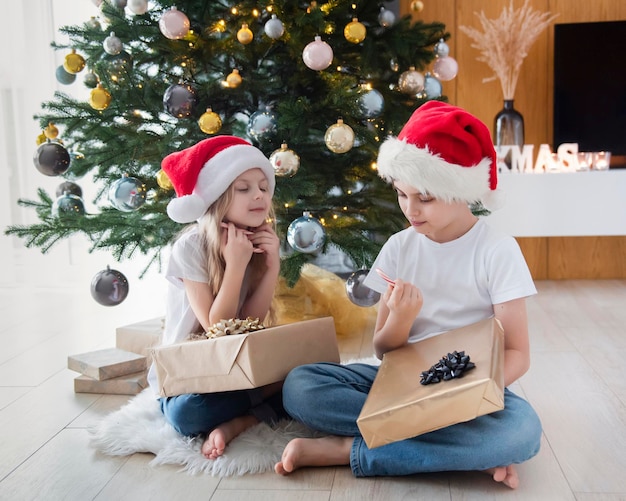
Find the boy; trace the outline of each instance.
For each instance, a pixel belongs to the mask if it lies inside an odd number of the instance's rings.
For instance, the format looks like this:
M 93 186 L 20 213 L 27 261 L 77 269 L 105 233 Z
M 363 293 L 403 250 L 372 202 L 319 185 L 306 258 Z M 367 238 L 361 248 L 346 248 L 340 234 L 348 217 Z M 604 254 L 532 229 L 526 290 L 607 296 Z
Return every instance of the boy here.
M 487 126 L 466 111 L 446 103 L 431 101 L 416 110 L 398 136 L 388 138 L 380 149 L 378 160 L 379 175 L 392 184 L 398 195 L 398 202 L 411 227 L 392 236 L 384 246 L 372 267 L 394 278 L 395 284 L 389 285 L 375 273 L 368 274 L 365 284 L 382 294 L 373 341 L 377 358 L 398 347 L 494 316 L 502 323 L 505 334 L 505 387 L 527 372 L 529 365 L 529 345 L 525 298 L 537 292 L 518 245 L 513 238 L 496 231 L 472 214 L 469 205 L 479 202 L 492 211 L 498 206 L 496 155 Z M 281 460 L 275 467 L 277 473 L 287 474 L 302 466 L 350 465 L 355 476 L 408 475 L 423 472 L 465 470 L 485 471 L 509 487 L 516 488 L 520 480 L 513 465 L 533 457 L 539 450 L 541 427 L 538 417 L 527 402 L 505 388 L 505 409 L 489 415 L 374 449 L 368 449 L 359 432 L 356 422 L 379 367 L 363 364 L 313 364 L 293 369 L 283 387 L 284 407 L 290 415 L 311 427 L 331 435 L 318 439 L 294 439 L 286 447 Z

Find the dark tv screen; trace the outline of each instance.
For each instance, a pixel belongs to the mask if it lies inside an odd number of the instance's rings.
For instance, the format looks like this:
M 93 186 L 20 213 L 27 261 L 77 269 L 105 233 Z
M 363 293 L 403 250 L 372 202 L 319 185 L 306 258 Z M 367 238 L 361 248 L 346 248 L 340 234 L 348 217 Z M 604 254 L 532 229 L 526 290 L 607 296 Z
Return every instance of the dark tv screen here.
M 579 151 L 612 151 L 612 166 L 622 166 L 626 158 L 626 20 L 588 23 L 556 24 L 554 42 L 554 147 L 567 142 L 579 143 Z

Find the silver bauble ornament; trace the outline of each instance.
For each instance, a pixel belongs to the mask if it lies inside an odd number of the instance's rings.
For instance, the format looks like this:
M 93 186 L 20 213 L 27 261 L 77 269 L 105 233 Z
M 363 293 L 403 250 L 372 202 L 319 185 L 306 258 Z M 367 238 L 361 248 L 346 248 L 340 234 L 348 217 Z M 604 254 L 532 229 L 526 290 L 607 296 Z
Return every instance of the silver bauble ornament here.
M 109 200 L 114 207 L 119 210 L 125 212 L 131 212 L 140 208 L 145 203 L 147 191 L 146 186 L 140 180 L 133 177 L 124 176 L 112 184 L 109 190 Z
M 447 57 L 449 54 L 450 49 L 443 39 L 440 39 L 435 45 L 433 49 L 435 56 L 440 57 Z
M 356 271 L 349 276 L 346 282 L 346 292 L 349 299 L 355 304 L 362 307 L 369 307 L 375 305 L 380 300 L 381 294 L 366 286 L 363 283 L 369 272 L 369 270 L 364 269 Z
M 76 79 L 76 74 L 70 73 L 66 71 L 63 65 L 59 65 L 56 70 L 55 75 L 58 82 L 64 85 L 68 85 L 73 83 Z
M 291 247 L 295 250 L 302 253 L 314 253 L 320 251 L 324 245 L 325 237 L 325 231 L 321 223 L 306 212 L 304 215 L 294 220 L 289 226 L 287 232 L 287 240 Z
M 442 85 L 437 78 L 433 76 L 429 73 L 426 73 L 425 77 L 424 86 L 424 90 L 427 99 L 435 99 L 441 97 L 443 90 Z
M 374 118 L 380 116 L 384 109 L 384 98 L 382 94 L 374 88 L 364 93 L 359 97 L 359 106 L 363 116 L 366 118 Z
M 107 266 L 107 269 L 101 271 L 94 276 L 91 283 L 91 293 L 93 298 L 100 304 L 104 306 L 116 306 L 123 302 L 127 297 L 129 290 L 129 284 L 127 279 L 122 273 Z
M 85 209 L 83 200 L 77 196 L 69 193 L 65 193 L 59 197 L 52 203 L 51 214 L 54 217 L 61 217 L 75 215 L 85 215 Z
M 267 110 L 265 111 L 258 111 L 252 114 L 247 125 L 247 134 L 252 140 L 258 144 L 264 141 L 270 140 L 276 132 L 277 127 L 276 116 L 273 112 Z

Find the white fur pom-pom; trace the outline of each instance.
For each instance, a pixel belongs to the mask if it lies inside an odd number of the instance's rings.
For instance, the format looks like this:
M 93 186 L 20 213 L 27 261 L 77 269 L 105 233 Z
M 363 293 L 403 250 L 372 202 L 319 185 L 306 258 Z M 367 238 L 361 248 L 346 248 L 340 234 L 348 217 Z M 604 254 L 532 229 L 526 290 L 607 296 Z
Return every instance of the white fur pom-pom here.
M 167 207 L 168 216 L 174 221 L 180 223 L 190 223 L 200 218 L 205 213 L 208 208 L 205 201 L 199 196 L 195 194 L 191 194 L 176 198 L 170 201 Z
M 486 195 L 482 197 L 481 201 L 484 207 L 490 211 L 498 210 L 504 206 L 506 199 L 506 194 L 501 190 L 497 189 L 489 191 Z

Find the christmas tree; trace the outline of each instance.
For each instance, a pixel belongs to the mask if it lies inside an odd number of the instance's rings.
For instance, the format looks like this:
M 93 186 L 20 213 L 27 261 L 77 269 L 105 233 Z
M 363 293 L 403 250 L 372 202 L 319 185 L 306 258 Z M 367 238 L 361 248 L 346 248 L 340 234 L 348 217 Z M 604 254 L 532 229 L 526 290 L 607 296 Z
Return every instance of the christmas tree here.
M 5 232 L 23 238 L 26 246 L 46 251 L 58 241 L 78 233 L 86 235 L 94 249 L 107 249 L 118 262 L 139 252 L 150 257 L 150 264 L 160 263 L 161 251 L 182 228 L 166 215 L 166 205 L 176 195 L 159 165 L 165 156 L 215 134 L 233 134 L 250 140 L 270 158 L 278 176 L 275 197 L 280 235 L 286 239 L 282 274 L 293 284 L 297 279 L 302 265 L 335 245 L 359 268 L 369 267 L 384 240 L 405 224 L 391 189 L 377 176 L 375 162 L 380 143 L 389 134 L 397 133 L 410 114 L 427 99 L 443 99 L 440 82 L 427 71 L 433 60 L 447 56 L 445 27 L 439 23 L 427 24 L 396 16 L 385 2 L 332 0 L 322 3 L 287 0 L 228 1 L 184 0 L 103 0 L 99 15 L 80 25 L 61 28 L 70 43 L 52 45 L 66 54 L 64 64 L 57 69 L 57 81 L 66 84 L 80 77 L 91 90 L 89 100 L 57 92 L 36 117 L 43 131 L 37 142 L 33 163 L 44 175 L 60 177 L 60 184 L 54 196 L 39 188 L 37 200 L 20 199 L 18 204 L 35 209 L 38 223 L 10 226 Z M 78 181 L 89 176 L 98 187 L 97 213 L 85 213 Z M 319 232 L 317 241 L 299 245 L 288 237 L 307 231 Z

